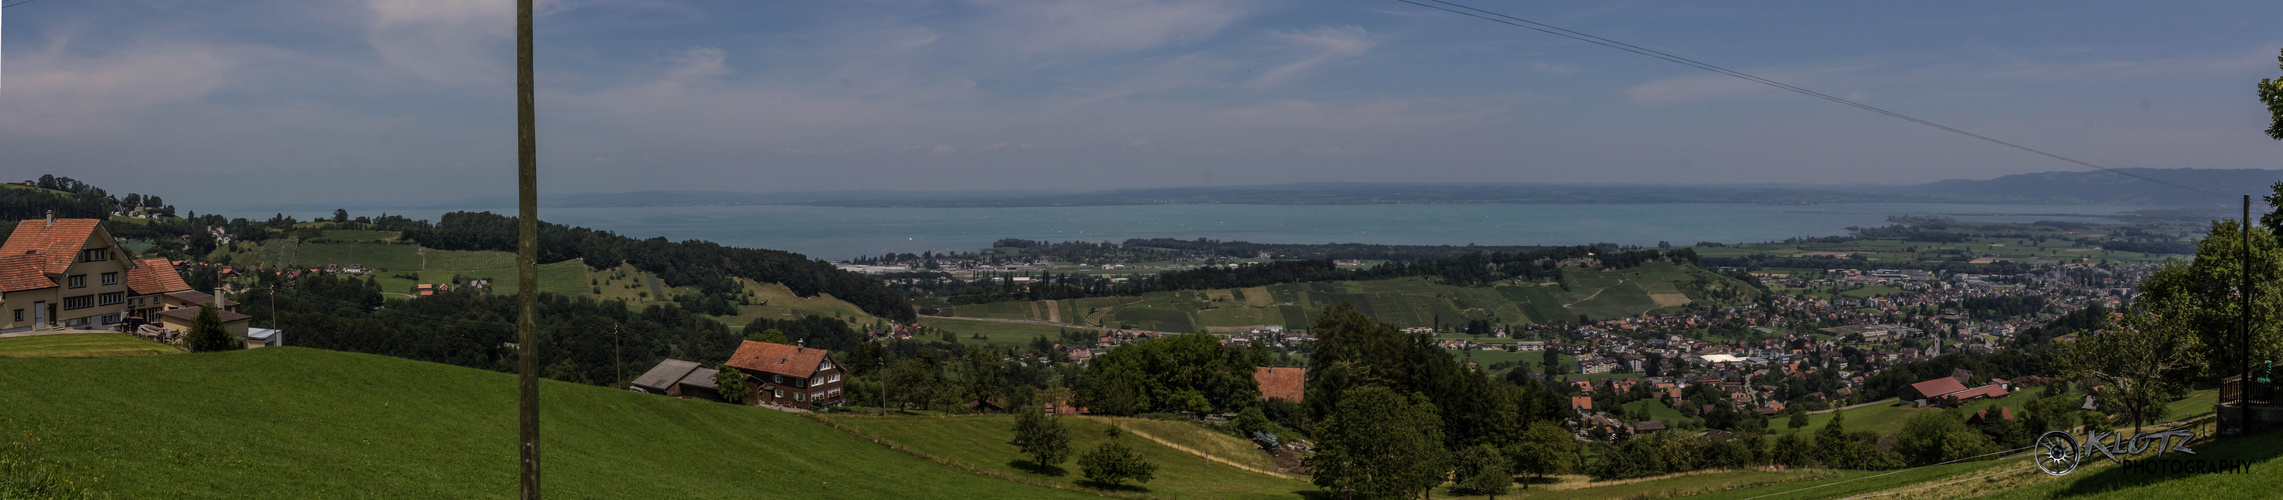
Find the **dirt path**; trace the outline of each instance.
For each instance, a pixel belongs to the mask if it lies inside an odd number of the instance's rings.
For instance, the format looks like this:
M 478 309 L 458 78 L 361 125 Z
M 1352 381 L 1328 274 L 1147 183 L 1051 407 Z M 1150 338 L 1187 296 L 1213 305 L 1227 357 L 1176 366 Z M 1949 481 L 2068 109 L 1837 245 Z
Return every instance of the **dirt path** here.
M 1161 439 L 1140 431 L 1122 426 L 1117 426 L 1125 432 L 1144 438 L 1173 449 L 1198 456 L 1214 462 L 1224 464 L 1251 472 L 1287 479 L 1304 480 L 1302 477 L 1256 468 L 1238 463 L 1213 455 L 1205 453 Z M 1103 420 L 1104 423 L 1115 426 L 1114 422 Z
M 1616 284 L 1596 290 L 1595 293 L 1584 298 L 1562 305 L 1566 308 L 1582 302 L 1589 301 L 1596 297 L 1601 293 L 1609 288 L 1616 286 L 1618 284 L 1625 284 L 1623 279 Z
M 1059 302 L 1055 300 L 1045 300 L 1042 305 L 1046 310 L 1047 321 L 1055 323 L 1064 323 Z

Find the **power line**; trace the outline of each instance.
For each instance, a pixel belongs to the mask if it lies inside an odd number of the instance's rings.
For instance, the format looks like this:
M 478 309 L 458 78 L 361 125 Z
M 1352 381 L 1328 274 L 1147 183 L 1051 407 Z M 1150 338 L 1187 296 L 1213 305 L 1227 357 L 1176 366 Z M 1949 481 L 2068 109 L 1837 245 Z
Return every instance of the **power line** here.
M 1433 5 L 1417 0 L 1396 0 L 1405 3 L 1545 33 L 1671 62 L 1773 87 L 1864 110 L 2082 166 L 2162 185 L 2216 197 L 2228 197 L 2220 193 L 2131 173 L 1967 131 L 1907 115 L 1730 69 L 1681 56 L 1487 10 L 1442 0 L 1424 0 L 1438 5 Z

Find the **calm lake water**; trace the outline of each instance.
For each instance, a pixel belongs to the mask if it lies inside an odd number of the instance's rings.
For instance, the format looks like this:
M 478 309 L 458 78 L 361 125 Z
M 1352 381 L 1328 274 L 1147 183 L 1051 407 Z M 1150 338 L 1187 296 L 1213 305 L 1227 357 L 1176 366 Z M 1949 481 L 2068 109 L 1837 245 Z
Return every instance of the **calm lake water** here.
M 637 238 L 702 239 L 734 246 L 780 249 L 831 260 L 891 252 L 974 251 L 1002 238 L 1059 241 L 1122 241 L 1129 238 L 1204 238 L 1272 243 L 1313 243 L 1557 245 L 1603 242 L 1644 245 L 1665 241 L 1680 245 L 1702 241 L 1761 242 L 1800 236 L 1843 235 L 1849 226 L 1878 226 L 1897 215 L 1940 215 L 1968 221 L 2090 221 L 2144 207 L 2116 206 L 1865 203 L 1792 206 L 1739 204 L 1512 205 L 1496 204 L 1295 206 L 1291 205 L 1180 205 L 992 208 L 849 208 L 793 206 L 713 206 L 609 208 L 542 208 L 540 217 L 551 222 L 602 229 Z M 444 210 L 402 210 L 394 213 L 433 220 Z M 293 214 L 303 218 L 330 216 L 329 212 Z M 512 208 L 470 208 L 510 214 Z

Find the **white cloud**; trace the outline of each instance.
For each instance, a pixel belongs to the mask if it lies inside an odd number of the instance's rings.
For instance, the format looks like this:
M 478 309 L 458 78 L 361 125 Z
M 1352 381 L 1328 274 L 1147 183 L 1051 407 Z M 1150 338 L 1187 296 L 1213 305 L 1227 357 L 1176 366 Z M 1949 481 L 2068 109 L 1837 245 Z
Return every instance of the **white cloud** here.
M 1285 83 L 1326 63 L 1360 56 L 1378 44 L 1379 40 L 1365 29 L 1357 26 L 1324 27 L 1302 32 L 1280 32 L 1273 34 L 1276 38 L 1315 51 L 1309 56 L 1271 68 L 1249 82 L 1251 86 L 1258 88 L 1274 87 Z
M 669 59 L 676 67 L 668 74 L 672 77 L 689 78 L 718 77 L 729 73 L 726 65 L 727 53 L 721 49 L 712 47 L 694 47 L 679 55 Z
M 12 131 L 46 134 L 63 134 L 118 125 L 116 114 L 151 106 L 197 99 L 222 85 L 229 74 L 243 64 L 224 48 L 188 43 L 150 43 L 137 45 L 102 57 L 81 57 L 67 52 L 68 43 L 59 42 L 46 51 L 10 61 L 4 86 L 0 86 L 0 127 Z
M 366 7 L 372 15 L 366 33 L 366 41 L 386 61 L 430 81 L 455 85 L 487 84 L 508 81 L 512 76 L 515 2 L 501 0 L 366 0 Z M 549 15 L 573 8 L 568 2 L 540 0 L 535 7 L 537 15 Z

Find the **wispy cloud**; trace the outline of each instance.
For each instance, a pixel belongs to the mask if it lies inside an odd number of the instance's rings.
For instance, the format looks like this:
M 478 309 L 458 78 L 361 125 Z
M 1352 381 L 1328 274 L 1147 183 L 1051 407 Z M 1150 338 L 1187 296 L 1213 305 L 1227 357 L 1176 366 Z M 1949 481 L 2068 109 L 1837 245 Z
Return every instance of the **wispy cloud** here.
M 1279 86 L 1330 62 L 1361 56 L 1380 43 L 1379 39 L 1362 27 L 1356 26 L 1342 26 L 1321 28 L 1305 31 L 1279 32 L 1274 34 L 1275 38 L 1314 51 L 1306 57 L 1271 68 L 1249 82 L 1252 87 L 1263 88 Z
M 1246 2 L 1214 0 L 972 0 L 991 12 L 979 24 L 990 27 L 988 34 L 1004 48 L 1033 53 L 1054 53 L 1100 51 L 1132 51 L 1173 44 L 1198 42 L 1215 35 L 1250 12 Z

